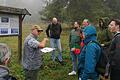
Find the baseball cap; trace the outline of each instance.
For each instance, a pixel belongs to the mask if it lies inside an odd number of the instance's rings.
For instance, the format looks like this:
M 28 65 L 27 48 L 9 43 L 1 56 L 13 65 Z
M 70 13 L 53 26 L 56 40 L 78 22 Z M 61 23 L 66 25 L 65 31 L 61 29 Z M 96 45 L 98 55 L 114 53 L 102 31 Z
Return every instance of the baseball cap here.
M 36 29 L 40 31 L 44 31 L 43 30 L 39 25 L 33 25 L 32 28 L 32 30 Z

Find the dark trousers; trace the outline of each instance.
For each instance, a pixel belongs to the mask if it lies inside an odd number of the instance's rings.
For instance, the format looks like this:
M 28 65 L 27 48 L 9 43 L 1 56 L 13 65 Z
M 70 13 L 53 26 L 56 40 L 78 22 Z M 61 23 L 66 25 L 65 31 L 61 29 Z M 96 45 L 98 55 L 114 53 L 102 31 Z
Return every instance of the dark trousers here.
M 120 70 L 113 68 L 115 67 L 112 68 L 111 66 L 111 69 L 110 80 L 120 80 Z
M 38 75 L 39 69 L 35 70 L 30 70 L 24 69 L 25 75 L 25 80 L 39 80 L 38 77 Z

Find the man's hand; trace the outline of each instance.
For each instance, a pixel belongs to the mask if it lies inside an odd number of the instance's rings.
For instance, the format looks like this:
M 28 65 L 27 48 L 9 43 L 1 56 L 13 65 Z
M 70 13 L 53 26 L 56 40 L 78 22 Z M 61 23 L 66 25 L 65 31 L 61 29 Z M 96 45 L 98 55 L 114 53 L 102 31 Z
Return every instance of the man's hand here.
M 46 43 L 48 40 L 48 38 L 44 38 L 43 41 L 40 42 L 39 47 L 41 48 L 45 47 Z

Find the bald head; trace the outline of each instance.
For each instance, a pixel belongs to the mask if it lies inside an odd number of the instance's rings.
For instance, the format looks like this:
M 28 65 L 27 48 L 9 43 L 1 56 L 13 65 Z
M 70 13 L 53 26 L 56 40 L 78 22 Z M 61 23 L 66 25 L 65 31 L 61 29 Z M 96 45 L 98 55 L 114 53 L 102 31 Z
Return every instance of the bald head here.
M 57 18 L 54 17 L 52 21 L 54 23 L 52 24 L 57 24 Z

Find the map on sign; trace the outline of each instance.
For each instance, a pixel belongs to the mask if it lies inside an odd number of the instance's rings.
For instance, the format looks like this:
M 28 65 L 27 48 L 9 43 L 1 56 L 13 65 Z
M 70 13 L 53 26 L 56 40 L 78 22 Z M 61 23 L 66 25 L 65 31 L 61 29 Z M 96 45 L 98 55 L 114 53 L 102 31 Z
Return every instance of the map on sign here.
M 15 15 L 14 15 L 0 14 L 0 35 L 14 35 L 19 34 L 19 17 Z

